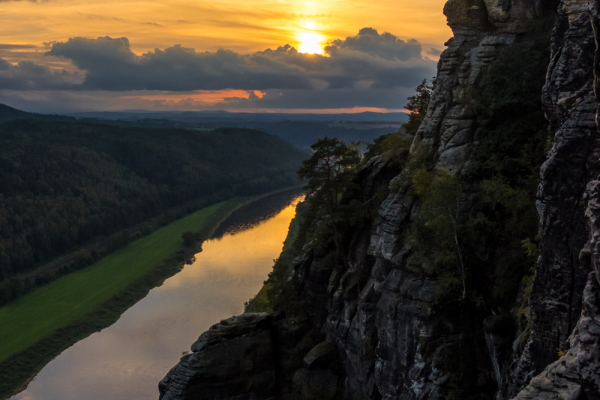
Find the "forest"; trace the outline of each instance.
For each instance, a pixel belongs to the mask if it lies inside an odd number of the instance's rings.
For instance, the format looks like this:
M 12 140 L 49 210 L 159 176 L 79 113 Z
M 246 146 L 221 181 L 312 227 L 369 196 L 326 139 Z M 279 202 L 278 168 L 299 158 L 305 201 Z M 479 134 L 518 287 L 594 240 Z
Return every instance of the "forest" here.
M 54 277 L 30 273 L 41 266 L 87 244 L 104 243 L 107 250 L 127 243 L 130 238 L 128 229 L 177 207 L 192 211 L 227 198 L 265 192 L 299 183 L 295 172 L 306 154 L 281 139 L 259 131 L 234 128 L 225 128 L 204 132 L 176 129 L 147 129 L 64 121 L 17 120 L 0 124 L 0 305 L 17 297 L 30 288 Z M 93 251 L 82 254 L 80 264 L 88 264 L 100 256 Z

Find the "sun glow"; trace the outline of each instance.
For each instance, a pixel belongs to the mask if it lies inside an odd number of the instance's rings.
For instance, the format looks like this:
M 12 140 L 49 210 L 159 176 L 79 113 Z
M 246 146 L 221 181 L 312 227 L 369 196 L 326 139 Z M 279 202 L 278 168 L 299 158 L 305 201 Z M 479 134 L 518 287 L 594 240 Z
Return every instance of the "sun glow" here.
M 300 30 L 297 35 L 297 39 L 299 42 L 299 47 L 298 51 L 302 53 L 317 54 L 324 54 L 324 44 L 326 41 L 326 37 L 317 31 L 317 26 L 315 22 L 311 21 L 307 21 L 302 24 L 301 32 Z
M 217 2 L 205 0 L 175 0 L 168 2 L 156 0 L 104 0 L 0 1 L 0 44 L 39 46 L 40 54 L 45 50 L 42 43 L 63 42 L 72 37 L 94 38 L 108 36 L 115 38 L 127 37 L 135 53 L 139 55 L 157 48 L 163 49 L 177 44 L 200 51 L 215 51 L 223 47 L 245 54 L 291 43 L 298 49 L 305 42 L 300 37 L 301 32 L 321 34 L 325 36 L 319 46 L 328 40 L 353 36 L 361 28 L 371 26 L 382 32 L 390 32 L 401 38 L 414 38 L 422 43 L 425 50 L 431 47 L 441 50 L 452 33 L 442 12 L 446 0 L 383 0 L 376 2 L 365 0 L 352 0 L 345 2 L 330 0 L 225 0 Z M 35 54 L 36 47 L 32 52 L 18 54 L 13 52 L 11 61 L 25 61 L 25 54 Z M 320 42 L 314 37 L 308 37 L 307 43 Z M 305 21 L 314 21 L 316 26 L 312 28 Z M 46 56 L 42 60 L 52 60 Z

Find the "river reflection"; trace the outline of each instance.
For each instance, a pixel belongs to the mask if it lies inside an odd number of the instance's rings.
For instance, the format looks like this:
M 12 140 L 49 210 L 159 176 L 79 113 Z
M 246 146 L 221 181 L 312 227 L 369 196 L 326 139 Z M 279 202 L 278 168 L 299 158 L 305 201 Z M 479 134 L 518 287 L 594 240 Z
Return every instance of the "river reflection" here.
M 299 198 L 287 199 L 287 207 L 245 230 L 239 230 L 205 242 L 194 263 L 186 266 L 180 273 L 169 279 L 160 287 L 153 289 L 146 297 L 124 313 L 115 324 L 73 345 L 45 367 L 25 391 L 11 398 L 11 400 L 145 400 L 158 398 L 158 383 L 201 333 L 220 320 L 243 312 L 243 303 L 257 293 L 272 268 L 273 260 L 279 256 Z M 231 218 L 242 220 L 238 215 Z

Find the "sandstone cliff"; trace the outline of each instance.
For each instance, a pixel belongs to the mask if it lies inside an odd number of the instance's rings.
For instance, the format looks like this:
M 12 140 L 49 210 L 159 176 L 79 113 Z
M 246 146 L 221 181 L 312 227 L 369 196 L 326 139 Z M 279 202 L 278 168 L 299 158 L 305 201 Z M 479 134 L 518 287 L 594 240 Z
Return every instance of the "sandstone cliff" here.
M 202 335 L 192 351 L 161 383 L 161 399 L 237 398 L 350 399 L 600 399 L 600 188 L 600 147 L 597 116 L 598 24 L 598 2 L 585 0 L 449 0 L 444 10 L 454 34 L 440 60 L 436 85 L 426 117 L 413 141 L 412 154 L 424 153 L 427 162 L 417 167 L 435 177 L 453 177 L 461 184 L 456 213 L 462 217 L 461 233 L 455 236 L 462 269 L 462 295 L 453 296 L 457 272 L 436 267 L 441 261 L 430 254 L 420 255 L 414 230 L 425 213 L 423 197 L 414 192 L 410 162 L 391 166 L 382 155 L 369 160 L 356 177 L 357 188 L 345 196 L 371 211 L 367 220 L 347 227 L 342 257 L 331 257 L 331 247 L 308 240 L 295 261 L 292 280 L 273 317 L 251 314 L 242 320 L 262 321 L 256 329 L 237 328 L 231 339 L 219 325 Z M 528 262 L 520 249 L 527 207 L 508 209 L 510 203 L 484 199 L 500 189 L 514 197 L 528 198 L 539 214 L 539 259 Z M 228 373 L 214 374 L 207 369 L 218 357 L 228 358 Z M 528 176 L 536 177 L 537 195 L 525 196 L 530 185 Z M 542 150 L 548 153 L 540 169 L 536 156 Z M 209 338 L 219 337 L 214 346 L 203 345 Z M 238 326 L 239 318 L 220 324 Z M 430 253 L 441 253 L 434 242 Z M 549 131 L 549 147 L 542 140 Z

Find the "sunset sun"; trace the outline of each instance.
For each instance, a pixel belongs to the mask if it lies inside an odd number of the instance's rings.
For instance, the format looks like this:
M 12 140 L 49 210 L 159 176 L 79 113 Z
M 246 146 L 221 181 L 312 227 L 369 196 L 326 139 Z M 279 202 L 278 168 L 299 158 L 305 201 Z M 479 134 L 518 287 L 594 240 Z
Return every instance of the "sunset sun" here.
M 326 40 L 325 36 L 317 31 L 317 25 L 313 21 L 309 21 L 302 24 L 302 30 L 298 33 L 297 38 L 299 42 L 299 52 L 303 53 L 314 54 L 324 54 L 324 44 Z

